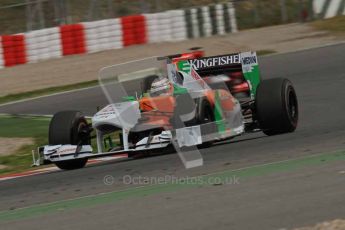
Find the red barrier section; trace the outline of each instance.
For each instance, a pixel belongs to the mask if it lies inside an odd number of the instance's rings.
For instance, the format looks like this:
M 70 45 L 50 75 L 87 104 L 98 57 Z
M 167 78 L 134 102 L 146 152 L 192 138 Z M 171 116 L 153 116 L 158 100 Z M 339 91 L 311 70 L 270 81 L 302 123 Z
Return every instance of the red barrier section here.
M 146 25 L 145 17 L 141 15 L 134 16 L 136 19 L 135 26 L 134 31 L 135 29 L 136 39 L 136 43 L 139 44 L 143 44 L 147 43 Z
M 85 42 L 84 28 L 82 24 L 73 24 L 71 25 L 66 25 L 60 26 L 61 41 L 62 45 L 63 53 L 64 57 L 66 55 L 79 54 L 86 53 Z
M 2 38 L 2 42 L 4 65 L 8 67 L 9 66 L 13 66 L 19 64 L 25 64 L 27 61 L 26 57 L 26 53 L 25 40 L 24 35 L 3 35 Z
M 144 44 L 147 42 L 146 27 L 145 17 L 141 15 L 136 15 L 134 16 L 126 16 L 121 18 L 122 29 L 123 33 L 123 45 L 126 46 L 137 44 Z
M 122 17 L 121 20 L 123 35 L 122 37 L 123 41 L 123 45 L 126 46 L 132 45 L 135 44 L 135 36 L 133 28 L 134 23 L 133 22 L 133 17 L 131 16 L 125 16 L 127 17 Z

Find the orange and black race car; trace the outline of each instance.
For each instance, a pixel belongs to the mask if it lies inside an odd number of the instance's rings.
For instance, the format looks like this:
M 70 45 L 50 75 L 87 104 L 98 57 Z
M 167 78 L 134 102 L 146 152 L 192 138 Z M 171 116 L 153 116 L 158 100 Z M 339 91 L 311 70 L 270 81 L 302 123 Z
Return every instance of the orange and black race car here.
M 255 52 L 249 52 L 208 57 L 203 57 L 203 52 L 199 50 L 194 50 L 189 53 L 169 56 L 161 58 L 153 57 L 103 68 L 100 72 L 100 84 L 109 101 L 108 105 L 93 116 L 90 125 L 87 120 L 79 111 L 63 111 L 55 114 L 51 121 L 49 131 L 49 144 L 39 148 L 39 159 L 36 164 L 51 162 L 56 164 L 60 169 L 72 169 L 84 167 L 89 158 L 99 157 L 126 153 L 130 156 L 139 153 L 146 153 L 172 146 L 180 153 L 197 151 L 197 147 L 209 147 L 213 142 L 241 135 L 247 132 L 262 131 L 268 135 L 272 135 L 294 131 L 297 127 L 298 117 L 298 105 L 295 91 L 290 81 L 286 79 L 278 79 L 261 80 L 259 70 L 257 57 Z M 191 167 L 201 165 L 200 156 L 194 154 L 193 159 L 188 159 L 189 154 L 180 154 L 185 164 Z M 94 136 L 96 140 L 97 150 L 95 154 L 90 141 Z

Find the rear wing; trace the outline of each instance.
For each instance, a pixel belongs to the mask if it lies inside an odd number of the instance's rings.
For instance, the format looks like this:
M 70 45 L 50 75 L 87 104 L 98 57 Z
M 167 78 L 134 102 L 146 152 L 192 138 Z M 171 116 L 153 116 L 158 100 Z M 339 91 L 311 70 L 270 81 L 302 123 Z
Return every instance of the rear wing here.
M 256 52 L 244 52 L 242 53 L 228 54 L 224 55 L 205 57 L 180 61 L 176 63 L 177 69 L 185 72 L 190 73 L 192 69 L 196 71 L 201 77 L 208 77 L 213 75 L 228 74 L 236 72 L 241 72 L 248 83 L 250 87 L 251 98 L 255 98 L 256 90 L 260 82 L 260 74 L 258 65 L 258 61 L 257 57 Z

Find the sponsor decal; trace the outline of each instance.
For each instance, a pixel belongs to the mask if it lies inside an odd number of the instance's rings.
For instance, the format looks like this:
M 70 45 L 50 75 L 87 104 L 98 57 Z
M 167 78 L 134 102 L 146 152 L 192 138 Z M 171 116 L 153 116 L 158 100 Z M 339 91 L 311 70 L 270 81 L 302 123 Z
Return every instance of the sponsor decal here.
M 213 67 L 218 66 L 224 66 L 234 64 L 240 64 L 240 55 L 238 54 L 234 55 L 230 55 L 224 56 L 212 57 L 200 59 L 194 59 L 189 61 L 193 69 L 198 70 L 200 69 Z
M 188 73 L 190 72 L 191 66 L 189 62 L 190 61 L 183 60 L 178 62 L 177 61 L 176 66 L 179 71 L 184 71 L 182 72 Z
M 76 151 L 76 147 L 71 147 L 73 148 L 61 149 L 63 150 L 58 150 L 58 154 L 61 154 L 75 152 Z
M 100 119 L 105 119 L 113 115 L 116 115 L 116 110 L 115 105 L 111 105 L 113 104 L 109 105 L 104 108 L 95 115 L 95 117 L 99 118 Z
M 191 75 L 194 80 L 196 80 L 199 85 L 204 89 L 209 89 L 208 85 L 204 82 L 204 81 L 196 71 L 197 70 L 191 69 Z
M 182 85 L 183 84 L 183 80 L 179 77 L 176 70 L 175 65 L 171 64 L 168 64 L 167 70 L 168 68 L 168 74 L 170 81 L 171 81 L 176 84 L 178 85 Z
M 257 58 L 256 53 L 252 52 L 246 52 L 241 54 L 241 60 L 243 73 L 248 73 L 252 72 L 253 68 L 253 67 L 258 65 L 258 61 Z
M 195 126 L 185 127 L 184 128 L 176 129 L 176 134 L 177 142 L 179 147 L 188 146 L 186 147 L 195 146 L 199 144 L 203 144 L 202 143 L 201 129 L 199 125 Z
M 201 80 L 201 78 L 193 68 L 191 71 L 191 75 L 194 80 L 197 80 L 195 81 Z
M 242 58 L 242 62 L 244 65 L 248 65 L 257 64 L 257 57 L 255 56 L 250 56 L 248 57 L 244 57 Z

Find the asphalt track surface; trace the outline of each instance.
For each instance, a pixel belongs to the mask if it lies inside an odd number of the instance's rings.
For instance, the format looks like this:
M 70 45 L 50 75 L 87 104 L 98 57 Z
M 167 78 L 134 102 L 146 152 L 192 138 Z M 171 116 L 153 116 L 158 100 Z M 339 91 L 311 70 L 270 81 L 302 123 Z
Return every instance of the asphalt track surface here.
M 3 213 L 20 211 L 22 207 L 34 207 L 32 213 L 38 212 L 38 205 L 91 195 L 102 196 L 103 193 L 132 189 L 138 185 L 123 183 L 124 176 L 132 176 L 162 177 L 169 175 L 180 177 L 204 175 L 209 173 L 244 168 L 250 169 L 254 166 L 274 162 L 313 156 L 320 153 L 328 153 L 345 149 L 345 73 L 344 69 L 345 53 L 345 44 L 292 53 L 263 57 L 259 59 L 263 78 L 284 77 L 288 78 L 293 82 L 299 98 L 300 116 L 299 128 L 294 133 L 269 137 L 259 133 L 245 135 L 239 138 L 219 143 L 210 148 L 201 150 L 204 161 L 204 167 L 186 170 L 176 154 L 161 155 L 135 160 L 124 160 L 109 162 L 74 171 L 63 171 L 0 182 L 0 221 L 5 229 L 33 229 L 37 228 L 60 229 L 92 229 L 96 228 L 107 229 L 266 229 L 290 228 L 296 226 L 310 225 L 321 221 L 345 217 L 345 170 L 344 161 L 336 161 L 319 165 L 308 165 L 298 168 L 292 166 L 279 168 L 287 170 L 272 170 L 267 175 L 259 177 L 251 177 L 237 185 L 203 186 L 178 190 L 161 191 L 156 194 L 129 197 L 118 200 L 109 199 L 102 203 L 95 202 L 92 206 L 82 206 L 82 201 L 74 203 L 75 209 L 62 208 L 26 218 L 17 214 L 13 220 L 2 219 Z M 89 90 L 74 92 L 1 107 L 0 113 L 51 114 L 62 109 L 79 109 L 90 115 L 99 107 L 107 103 L 98 87 Z M 111 185 L 105 185 L 104 177 L 111 178 Z

